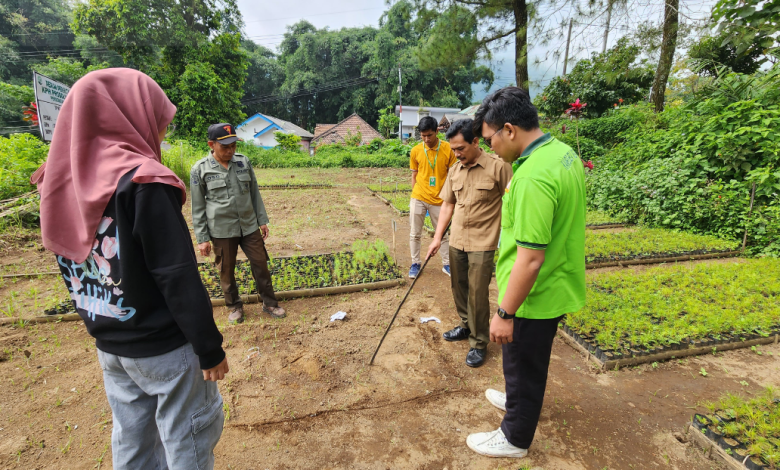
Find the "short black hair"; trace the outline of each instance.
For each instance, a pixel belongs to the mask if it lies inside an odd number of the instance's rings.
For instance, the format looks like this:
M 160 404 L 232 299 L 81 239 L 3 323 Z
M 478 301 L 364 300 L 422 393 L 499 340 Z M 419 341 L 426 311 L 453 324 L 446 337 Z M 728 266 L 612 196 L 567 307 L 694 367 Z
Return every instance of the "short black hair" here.
M 460 134 L 464 140 L 468 143 L 473 143 L 475 136 L 473 129 L 473 120 L 469 118 L 470 119 L 463 119 L 454 121 L 446 132 L 446 136 L 448 140 L 450 140 L 457 135 Z
M 424 116 L 418 123 L 417 127 L 420 132 L 429 131 L 431 130 L 435 132 L 438 130 L 438 123 L 435 118 L 428 116 Z
M 506 87 L 498 90 L 485 98 L 475 115 L 473 126 L 474 133 L 482 138 L 482 126 L 484 122 L 492 127 L 500 129 L 507 123 L 517 126 L 526 131 L 530 131 L 539 128 L 539 121 L 537 109 L 533 104 L 529 94 L 526 90 L 516 87 Z

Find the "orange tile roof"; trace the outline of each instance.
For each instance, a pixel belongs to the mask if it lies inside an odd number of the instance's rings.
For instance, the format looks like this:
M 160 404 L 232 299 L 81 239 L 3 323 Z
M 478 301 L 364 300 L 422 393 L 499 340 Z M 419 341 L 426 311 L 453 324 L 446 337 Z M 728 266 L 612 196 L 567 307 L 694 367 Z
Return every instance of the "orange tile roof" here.
M 381 134 L 377 131 L 358 115 L 354 113 L 340 122 L 319 134 L 315 129 L 315 136 L 313 140 L 313 145 L 319 145 L 335 143 L 343 143 L 348 133 L 355 136 L 359 131 L 361 135 L 361 145 L 366 145 L 376 138 L 382 138 Z M 326 125 L 317 124 L 317 129 Z

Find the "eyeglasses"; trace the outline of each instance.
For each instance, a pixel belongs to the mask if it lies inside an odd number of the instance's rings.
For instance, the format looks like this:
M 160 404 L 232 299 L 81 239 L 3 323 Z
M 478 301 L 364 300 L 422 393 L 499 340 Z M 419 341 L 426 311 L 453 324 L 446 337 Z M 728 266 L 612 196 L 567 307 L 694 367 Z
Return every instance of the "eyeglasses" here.
M 484 139 L 487 145 L 491 148 L 492 148 L 492 138 L 504 130 L 503 126 L 502 128 L 495 132 L 490 136 Z

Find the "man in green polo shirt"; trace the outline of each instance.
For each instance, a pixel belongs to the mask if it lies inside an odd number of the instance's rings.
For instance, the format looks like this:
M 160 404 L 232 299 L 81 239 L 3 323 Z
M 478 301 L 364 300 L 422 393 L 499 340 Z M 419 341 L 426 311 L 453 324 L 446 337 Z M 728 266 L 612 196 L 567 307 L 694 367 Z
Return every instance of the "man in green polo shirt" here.
M 490 340 L 502 345 L 506 394 L 490 389 L 485 392 L 491 404 L 507 412 L 498 430 L 490 432 L 473 434 L 467 438 L 468 447 L 480 454 L 495 457 L 525 457 L 534 436 L 543 403 L 553 340 L 560 320 L 565 314 L 577 311 L 585 305 L 585 187 L 583 164 L 571 148 L 540 130 L 537 111 L 526 91 L 516 87 L 506 87 L 485 98 L 475 117 L 475 133 L 484 138 L 501 158 L 513 165 L 513 177 L 503 196 L 500 244 L 496 272 L 499 308 L 490 324 Z

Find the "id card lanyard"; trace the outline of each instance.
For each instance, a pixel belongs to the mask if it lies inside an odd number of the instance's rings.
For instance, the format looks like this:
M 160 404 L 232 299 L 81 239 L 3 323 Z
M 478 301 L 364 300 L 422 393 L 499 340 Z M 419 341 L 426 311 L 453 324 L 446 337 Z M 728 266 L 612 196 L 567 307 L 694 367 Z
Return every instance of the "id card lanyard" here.
M 424 146 L 426 158 L 428 164 L 431 168 L 433 173 L 435 172 L 436 162 L 437 164 L 438 155 L 441 144 L 441 140 L 439 140 L 433 164 L 429 160 L 427 152 L 428 149 Z M 436 187 L 436 177 L 432 175 L 429 179 L 429 187 Z

